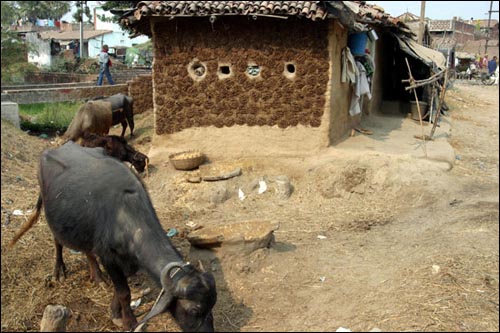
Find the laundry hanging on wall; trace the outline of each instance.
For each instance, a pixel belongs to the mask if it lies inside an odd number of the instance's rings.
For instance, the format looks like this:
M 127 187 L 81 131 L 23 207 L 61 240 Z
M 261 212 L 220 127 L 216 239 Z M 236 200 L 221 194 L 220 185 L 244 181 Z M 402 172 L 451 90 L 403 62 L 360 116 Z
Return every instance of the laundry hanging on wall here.
M 358 74 L 358 70 L 355 61 L 354 57 L 350 51 L 349 47 L 345 47 L 342 51 L 341 59 L 342 63 L 341 74 L 341 82 L 348 82 L 354 85 L 356 81 L 356 77 Z
M 351 116 L 354 116 L 361 113 L 361 104 L 362 98 L 365 94 L 370 100 L 371 98 L 370 85 L 369 85 L 365 67 L 358 61 L 356 61 L 357 74 L 350 106 L 349 112 Z

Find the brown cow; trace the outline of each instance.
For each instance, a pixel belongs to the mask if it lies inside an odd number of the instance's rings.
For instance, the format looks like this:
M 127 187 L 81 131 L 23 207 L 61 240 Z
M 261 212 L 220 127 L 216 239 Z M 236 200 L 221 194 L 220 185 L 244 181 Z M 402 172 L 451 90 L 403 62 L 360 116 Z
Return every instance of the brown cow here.
M 75 142 L 87 133 L 93 133 L 101 135 L 107 135 L 112 124 L 112 106 L 110 102 L 102 101 L 90 101 L 82 105 L 72 120 L 63 136 L 63 140 L 66 141 L 71 140 Z

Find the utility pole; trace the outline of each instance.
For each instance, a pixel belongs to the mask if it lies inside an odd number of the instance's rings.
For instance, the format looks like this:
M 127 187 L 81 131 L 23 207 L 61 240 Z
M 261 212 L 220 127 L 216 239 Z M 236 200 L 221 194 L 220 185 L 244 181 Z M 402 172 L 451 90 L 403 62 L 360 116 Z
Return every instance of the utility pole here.
M 77 4 L 79 4 L 80 10 L 80 44 L 79 53 L 80 59 L 83 59 L 84 37 L 83 39 L 83 26 L 84 4 L 87 1 L 78 1 Z
M 419 44 L 423 45 L 424 38 L 424 34 L 425 28 L 424 30 L 425 25 L 424 20 L 425 22 L 425 5 L 426 1 L 421 1 L 420 21 L 419 26 L 419 35 L 418 40 Z
M 490 6 L 488 22 L 486 38 L 485 49 L 485 54 L 487 54 L 488 44 L 489 39 L 490 35 L 490 31 L 491 27 L 490 28 L 491 20 L 491 14 L 495 12 L 498 13 L 499 11 L 497 10 L 493 11 L 492 9 L 493 5 L 493 1 L 490 1 Z

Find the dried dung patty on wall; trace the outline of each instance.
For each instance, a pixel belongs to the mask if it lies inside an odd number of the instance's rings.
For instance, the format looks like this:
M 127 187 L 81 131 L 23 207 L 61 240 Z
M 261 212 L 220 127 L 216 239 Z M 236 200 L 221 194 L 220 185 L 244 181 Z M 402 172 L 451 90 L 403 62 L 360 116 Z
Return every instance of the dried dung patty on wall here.
M 300 124 L 315 127 L 321 126 L 328 77 L 327 26 L 325 22 L 315 22 L 262 20 L 257 24 L 240 19 L 224 18 L 224 28 L 218 20 L 213 26 L 203 21 L 196 25 L 188 20 L 160 24 L 154 29 L 156 54 L 167 54 L 155 58 L 154 74 L 157 134 L 171 133 L 194 126 L 212 126 L 220 127 L 237 125 L 260 126 L 277 126 L 284 128 Z M 188 67 L 196 59 L 207 67 L 202 79 L 194 81 L 188 74 Z M 231 76 L 222 80 L 217 75 L 221 63 L 228 64 Z M 284 76 L 285 63 L 293 62 L 294 75 L 291 79 Z M 248 73 L 248 65 L 257 66 L 252 68 L 253 74 Z

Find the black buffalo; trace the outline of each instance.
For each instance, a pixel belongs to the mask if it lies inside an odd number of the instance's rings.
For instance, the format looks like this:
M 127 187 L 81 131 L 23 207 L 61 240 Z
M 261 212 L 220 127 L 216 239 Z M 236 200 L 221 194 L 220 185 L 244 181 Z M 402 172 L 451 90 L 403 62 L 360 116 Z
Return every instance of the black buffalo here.
M 111 305 L 112 318 L 115 323 L 121 323 L 125 329 L 133 329 L 138 324 L 130 306 L 131 297 L 127 277 L 143 269 L 162 287 L 162 291 L 155 304 L 143 321 L 169 310 L 183 331 L 213 331 L 212 309 L 216 302 L 217 295 L 214 277 L 211 273 L 199 271 L 189 264 L 184 262 L 182 256 L 172 245 L 159 221 L 148 194 L 139 177 L 122 163 L 116 159 L 105 155 L 102 148 L 86 148 L 69 141 L 59 148 L 43 151 L 39 167 L 39 180 L 41 191 L 34 214 L 16 235 L 11 245 L 37 221 L 43 204 L 47 222 L 53 234 L 56 248 L 60 250 L 63 246 L 86 253 L 90 260 L 98 256 L 114 284 L 114 294 Z M 57 251 L 61 256 L 56 263 L 56 270 L 62 262 L 62 251 Z
M 112 115 L 112 125 L 117 125 L 115 124 L 121 123 L 122 127 L 122 131 L 121 136 L 123 137 L 125 133 L 127 126 L 127 122 L 130 127 L 130 137 L 133 138 L 134 136 L 133 132 L 134 128 L 133 98 L 121 93 L 120 93 L 106 97 L 102 96 L 91 99 L 94 100 L 99 100 L 109 102 L 111 103 Z
M 144 171 L 149 160 L 146 155 L 136 150 L 130 145 L 127 142 L 125 138 L 114 135 L 109 135 L 103 136 L 91 133 L 85 133 L 81 140 L 80 145 L 84 147 L 102 147 L 107 155 L 114 157 L 122 161 L 126 161 L 132 164 L 136 170 L 140 173 Z

